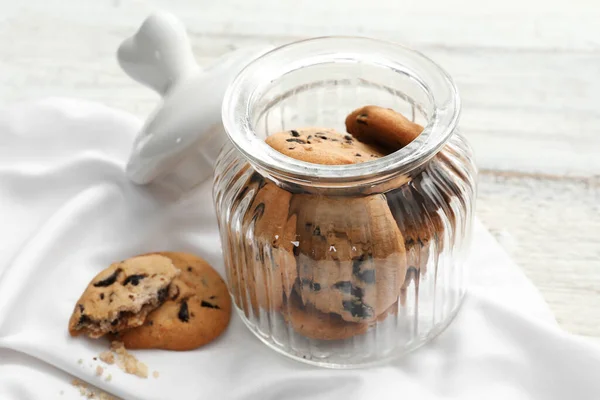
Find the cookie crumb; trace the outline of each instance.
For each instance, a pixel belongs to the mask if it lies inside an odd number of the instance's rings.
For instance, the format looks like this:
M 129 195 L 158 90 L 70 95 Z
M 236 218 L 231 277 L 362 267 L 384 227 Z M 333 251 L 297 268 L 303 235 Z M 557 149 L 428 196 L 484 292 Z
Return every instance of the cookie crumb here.
M 96 372 L 95 370 L 96 376 L 102 376 L 102 375 L 104 371 L 104 370 L 100 365 L 96 366 Z
M 100 354 L 99 355 L 100 360 L 110 365 L 114 364 L 115 359 L 114 358 L 114 354 L 110 351 L 105 351 Z
M 156 380 L 159 376 L 159 372 L 157 371 L 153 371 L 153 376 Z
M 77 379 L 74 379 L 71 384 L 75 387 L 79 389 L 80 395 L 89 399 L 110 400 L 119 400 L 118 398 L 111 395 L 100 390 L 90 386 L 84 382 Z M 61 391 L 61 395 L 65 392 Z
M 132 374 L 145 379 L 148 377 L 148 367 L 143 363 L 137 360 L 137 358 L 126 350 L 124 344 L 118 341 L 113 341 L 111 344 L 111 350 L 116 353 L 118 358 L 117 363 L 120 369 L 121 369 L 127 373 Z

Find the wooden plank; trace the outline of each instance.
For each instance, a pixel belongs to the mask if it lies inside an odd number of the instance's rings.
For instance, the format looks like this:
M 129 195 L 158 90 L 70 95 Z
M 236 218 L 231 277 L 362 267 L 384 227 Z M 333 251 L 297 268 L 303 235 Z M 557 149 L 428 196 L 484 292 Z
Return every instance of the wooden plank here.
M 461 128 L 473 145 L 482 168 L 508 171 L 588 177 L 600 176 L 600 158 L 595 154 L 600 147 L 600 112 L 595 108 L 600 102 L 600 52 L 566 52 L 493 49 L 452 49 L 439 46 L 426 47 L 426 53 L 445 67 L 455 78 L 463 99 L 463 113 Z M 128 29 L 89 25 L 73 19 L 59 23 L 41 16 L 14 21 L 3 27 L 12 33 L 0 39 L 0 66 L 5 73 L 0 76 L 1 102 L 8 103 L 23 99 L 52 95 L 60 95 L 86 98 L 130 111 L 140 116 L 148 115 L 155 103 L 157 97 L 127 77 L 118 67 L 114 58 L 114 52 L 121 40 L 131 34 L 135 27 L 132 20 Z M 216 37 L 204 35 L 192 35 L 195 53 L 203 64 L 233 48 L 260 43 L 283 43 L 281 38 L 242 37 L 222 34 Z
M 479 194 L 477 208 L 480 218 L 540 290 L 554 312 L 560 324 L 569 331 L 584 335 L 600 337 L 600 237 L 600 184 L 564 179 L 546 179 L 533 176 L 523 176 L 484 171 L 480 176 Z
M 294 2 L 275 0 L 262 0 L 258 2 L 243 0 L 196 1 L 186 0 L 154 0 L 150 1 L 120 0 L 73 1 L 53 0 L 31 0 L 27 2 L 7 2 L 5 15 L 31 13 L 57 20 L 76 20 L 86 25 L 122 28 L 137 24 L 147 13 L 158 8 L 170 10 L 185 20 L 192 32 L 211 35 L 234 34 L 239 36 L 284 37 L 287 41 L 299 37 L 336 34 L 367 35 L 397 40 L 420 47 L 432 44 L 453 47 L 470 47 L 532 48 L 598 51 L 600 43 L 597 24 L 600 10 L 596 2 L 583 0 L 564 1 L 556 0 L 508 0 L 500 2 L 477 2 L 470 0 L 425 2 L 417 0 L 398 1 L 380 0 L 361 1 L 355 0 L 306 0 Z

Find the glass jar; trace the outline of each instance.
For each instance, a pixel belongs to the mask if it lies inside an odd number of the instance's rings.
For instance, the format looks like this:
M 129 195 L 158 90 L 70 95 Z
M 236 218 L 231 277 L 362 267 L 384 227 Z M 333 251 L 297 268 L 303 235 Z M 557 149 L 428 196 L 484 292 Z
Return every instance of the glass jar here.
M 457 130 L 461 102 L 451 78 L 438 65 L 419 53 L 394 44 L 361 38 L 328 37 L 297 42 L 274 50 L 249 64 L 230 85 L 223 104 L 223 123 L 231 143 L 222 150 L 215 169 L 214 196 L 230 292 L 242 320 L 259 339 L 278 352 L 307 363 L 338 368 L 366 365 L 392 358 L 419 347 L 444 330 L 459 310 L 466 288 L 465 258 L 469 250 L 476 191 L 476 171 L 470 147 Z M 391 108 L 426 127 L 420 136 L 398 152 L 366 163 L 336 166 L 307 163 L 287 157 L 264 143 L 266 137 L 276 132 L 313 126 L 332 128 L 345 133 L 344 120 L 351 111 L 368 104 Z

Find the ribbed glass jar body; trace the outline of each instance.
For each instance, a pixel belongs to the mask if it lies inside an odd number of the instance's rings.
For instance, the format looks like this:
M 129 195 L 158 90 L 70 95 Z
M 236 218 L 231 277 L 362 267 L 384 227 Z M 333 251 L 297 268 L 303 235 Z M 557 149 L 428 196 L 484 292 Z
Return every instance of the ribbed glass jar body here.
M 457 130 L 459 103 L 452 81 L 436 65 L 419 54 L 394 45 L 353 38 L 326 38 L 297 43 L 277 50 L 258 60 L 239 75 L 226 96 L 223 115 L 225 127 L 232 143 L 223 149 L 215 169 L 214 196 L 230 292 L 240 315 L 252 332 L 273 349 L 299 360 L 323 366 L 343 368 L 371 364 L 415 349 L 443 330 L 457 313 L 466 289 L 465 259 L 469 250 L 476 189 L 476 172 L 470 147 Z M 353 109 L 369 104 L 392 108 L 426 126 L 424 132 L 407 147 L 387 157 L 359 165 L 331 166 L 309 164 L 285 157 L 264 144 L 264 138 L 276 132 L 311 126 L 335 128 L 343 132 L 343 119 Z M 364 51 L 364 43 L 372 43 L 375 47 Z

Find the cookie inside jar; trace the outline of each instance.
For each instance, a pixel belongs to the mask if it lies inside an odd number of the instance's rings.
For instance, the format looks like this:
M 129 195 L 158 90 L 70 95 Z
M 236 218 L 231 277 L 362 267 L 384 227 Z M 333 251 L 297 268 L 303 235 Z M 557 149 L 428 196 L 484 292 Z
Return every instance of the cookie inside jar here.
M 288 187 L 280 188 L 277 183 L 254 173 L 245 188 L 256 192 L 242 224 L 252 230 L 254 240 L 249 247 L 245 241 L 246 254 L 257 254 L 236 268 L 234 282 L 239 282 L 237 303 L 248 314 L 260 315 L 260 309 L 281 313 L 287 323 L 300 333 L 314 339 L 336 340 L 364 334 L 369 327 L 397 312 L 405 301 L 409 286 L 418 287 L 421 274 L 427 271 L 427 244 L 434 235 L 440 236 L 444 226 L 436 220 L 432 231 L 430 222 L 437 214 L 435 205 L 419 199 L 415 209 L 396 204 L 401 196 L 419 196 L 411 190 L 418 185 L 419 175 L 394 186 L 389 192 L 346 196 L 333 194 L 313 193 Z M 384 157 L 408 145 L 422 132 L 423 127 L 392 110 L 376 106 L 365 106 L 354 111 L 345 118 L 346 132 L 324 127 L 300 127 L 274 133 L 265 138 L 265 142 L 280 153 L 300 161 L 323 165 L 344 165 L 364 163 Z

